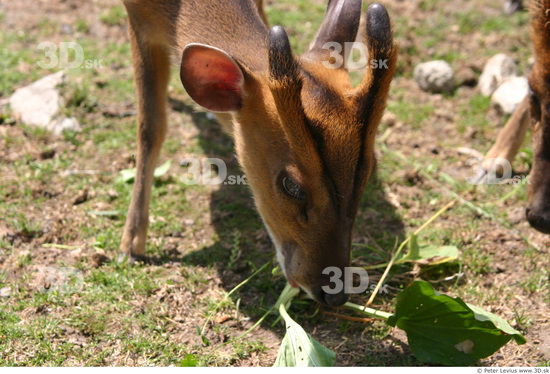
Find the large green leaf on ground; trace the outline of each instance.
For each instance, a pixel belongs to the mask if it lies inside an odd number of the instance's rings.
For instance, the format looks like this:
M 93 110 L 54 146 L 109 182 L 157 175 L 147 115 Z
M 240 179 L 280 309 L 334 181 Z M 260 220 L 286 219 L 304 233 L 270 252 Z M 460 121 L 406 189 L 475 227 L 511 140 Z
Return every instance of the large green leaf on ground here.
M 299 293 L 299 289 L 296 289 L 287 284 L 276 305 L 286 324 L 286 333 L 281 345 L 279 351 L 274 367 L 321 367 L 334 366 L 335 357 L 335 353 L 318 342 L 290 317 L 286 310 L 295 296 Z
M 407 333 L 409 344 L 416 357 L 425 363 L 458 366 L 464 366 L 474 364 L 477 360 L 490 356 L 507 343 L 513 338 L 519 344 L 523 344 L 527 341 L 519 332 L 515 330 L 503 319 L 474 306 L 470 306 L 458 298 L 454 298 L 437 293 L 428 282 L 415 282 L 397 296 L 396 313 L 388 319 L 388 324 L 399 327 Z
M 321 367 L 334 366 L 335 356 L 335 352 L 323 346 L 312 337 L 304 331 L 302 327 L 292 320 L 290 317 L 286 316 L 284 319 L 287 326 L 286 334 L 280 347 L 278 356 L 274 365 L 276 367 Z
M 131 169 L 124 169 L 119 172 L 118 183 L 130 183 L 134 182 L 137 172 L 135 167 Z M 171 165 L 171 161 L 169 160 L 162 165 L 156 168 L 154 172 L 154 178 L 160 178 L 168 172 Z

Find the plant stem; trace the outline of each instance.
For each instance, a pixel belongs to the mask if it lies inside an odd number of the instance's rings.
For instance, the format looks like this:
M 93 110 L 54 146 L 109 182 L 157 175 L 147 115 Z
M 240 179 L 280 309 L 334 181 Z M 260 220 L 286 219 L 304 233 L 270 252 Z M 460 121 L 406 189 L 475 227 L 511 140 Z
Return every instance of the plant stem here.
M 387 320 L 393 315 L 390 313 L 384 312 L 369 308 L 349 302 L 344 305 L 348 309 L 356 311 L 369 316 L 370 317 L 378 318 L 386 320 Z
M 409 236 L 406 240 L 402 242 L 399 248 L 393 256 L 386 269 L 379 281 L 375 289 L 364 307 L 367 308 L 373 302 L 380 288 L 387 277 L 394 263 L 406 245 L 411 241 L 413 237 L 417 236 L 427 227 L 447 211 L 456 203 L 458 198 L 455 199 L 442 208 L 418 229 L 417 229 L 413 235 Z

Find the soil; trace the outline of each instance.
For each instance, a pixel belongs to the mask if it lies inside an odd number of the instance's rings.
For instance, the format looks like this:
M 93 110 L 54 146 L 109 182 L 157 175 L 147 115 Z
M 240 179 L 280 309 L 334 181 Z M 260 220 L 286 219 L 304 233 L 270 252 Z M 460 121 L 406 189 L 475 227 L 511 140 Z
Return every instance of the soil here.
M 487 301 L 489 310 L 512 322 L 516 317 L 515 311 L 526 310 L 531 321 L 528 327 L 513 324 L 525 333 L 528 344 L 521 346 L 511 343 L 492 356 L 479 362 L 484 366 L 531 366 L 550 361 L 550 309 L 548 305 L 548 289 L 529 293 L 522 285 L 533 269 L 549 268 L 550 237 L 533 231 L 523 217 L 524 201 L 500 204 L 513 228 L 509 228 L 471 212 L 453 215 L 454 208 L 437 224 L 440 229 L 455 228 L 452 240 L 462 242 L 464 250 L 476 245 L 481 254 L 493 258 L 483 278 L 482 290 L 494 296 L 500 290 L 506 294 Z M 45 224 L 34 232 L 19 231 L 0 218 L 0 238 L 9 241 L 15 253 L 0 252 L 0 272 L 5 272 L 7 280 L 20 278 L 22 272 L 42 274 L 51 266 L 61 261 L 70 266 L 85 257 L 95 269 L 110 260 L 114 253 L 97 254 L 91 242 L 77 250 L 59 249 L 43 245 L 76 241 L 78 233 L 70 226 L 91 219 L 86 213 L 74 207 L 95 197 L 95 190 L 85 191 L 76 196 L 65 193 L 62 176 L 47 185 L 37 182 L 32 187 L 33 193 L 49 200 L 40 210 L 31 207 L 23 213 L 28 217 L 37 216 Z M 404 74 L 392 83 L 404 93 L 398 100 L 432 103 L 436 109 L 431 117 L 424 120 L 421 129 L 387 116 L 382 128 L 392 132 L 385 142 L 388 148 L 409 157 L 435 159 L 445 165 L 444 172 L 457 180 L 471 175 L 471 169 L 463 164 L 469 157 L 456 149 L 462 147 L 486 150 L 505 119 L 493 109 L 486 115 L 491 128 L 460 131 L 456 125 L 460 115 L 454 109 L 475 95 L 475 87 L 461 86 L 452 99 L 422 92 L 410 77 Z M 355 323 L 343 334 L 339 325 L 340 320 L 323 309 L 317 319 L 322 319 L 322 324 L 304 321 L 303 327 L 323 344 L 337 351 L 337 366 L 358 366 L 372 362 L 365 358 L 376 356 L 378 362 L 390 365 L 395 362 L 419 365 L 411 355 L 405 334 L 396 329 L 386 333 L 380 322 Z M 60 26 L 68 25 L 74 29 L 78 20 L 85 20 L 89 26 L 86 37 L 93 37 L 103 42 L 127 40 L 127 25 L 105 25 L 98 16 L 110 6 L 119 4 L 114 0 L 39 0 L 30 4 L 20 1 L 0 1 L 0 10 L 4 15 L 2 29 L 33 30 L 45 18 L 56 19 Z M 205 310 L 193 309 L 195 299 L 219 298 L 223 290 L 230 290 L 246 277 L 248 268 L 213 273 L 207 286 L 192 293 L 173 275 L 170 284 L 152 291 L 150 299 L 138 298 L 134 301 L 135 312 L 143 311 L 160 300 L 169 305 L 166 316 L 175 322 L 169 330 L 170 340 L 183 344 L 201 344 L 194 328 L 204 323 Z M 361 234 L 367 230 L 392 232 L 397 235 L 416 227 L 410 222 L 425 222 L 441 207 L 426 204 L 422 197 L 427 191 L 439 188 L 410 166 L 406 166 L 383 189 L 387 203 L 400 213 L 400 218 L 379 216 L 376 211 L 365 209 L 359 213 L 359 222 L 376 222 L 377 227 L 363 227 L 357 230 L 354 242 L 369 243 L 369 238 Z M 50 153 L 44 151 L 40 140 L 30 140 L 22 127 L 0 124 L 0 136 L 23 139 L 18 150 L 0 148 L 0 161 L 7 164 L 25 155 L 37 160 L 55 157 L 56 153 L 71 151 L 75 146 L 59 137 L 48 137 Z M 476 57 L 484 44 L 496 50 L 510 50 L 507 40 L 493 33 L 487 35 L 475 30 L 471 35 L 451 34 L 440 47 L 444 51 L 457 50 Z M 273 364 L 282 338 L 281 329 L 266 326 L 252 331 L 249 340 L 260 339 L 267 349 L 232 362 L 232 366 L 268 366 Z M 216 231 L 216 221 L 226 219 L 221 212 L 209 211 L 200 219 L 210 223 L 184 237 L 174 233 L 165 241 L 166 251 L 187 252 L 210 239 Z M 426 11 L 419 9 L 419 1 L 387 0 L 392 19 L 407 19 L 410 26 L 421 25 L 439 12 L 447 14 L 453 11 L 454 3 L 442 5 L 441 9 Z M 411 36 L 396 34 L 401 47 L 400 70 L 409 72 L 420 62 L 437 52 Z M 208 330 L 207 338 L 214 344 L 236 337 L 254 324 L 255 320 L 246 317 L 218 316 L 218 323 L 227 327 L 223 336 Z M 148 364 L 139 358 L 123 354 L 120 340 L 98 344 L 96 350 L 115 349 L 105 365 L 141 366 Z M 478 76 L 488 58 L 484 57 L 467 62 L 460 60 L 455 68 L 468 81 Z M 113 174 L 132 165 L 132 155 L 125 154 L 113 161 L 95 160 L 96 168 Z M 498 1 L 468 1 L 464 5 L 487 17 L 498 16 L 501 8 Z M 66 327 L 57 339 L 84 346 L 91 337 Z M 183 274 L 179 262 L 157 263 L 153 260 L 147 265 L 155 275 L 160 268 L 168 274 Z M 63 310 L 38 310 L 30 308 L 18 314 L 24 321 L 42 313 L 57 314 L 61 320 L 70 316 Z M 272 251 L 266 231 L 259 229 L 253 239 L 261 253 Z M 198 130 L 171 126 L 168 137 L 190 138 L 197 135 Z M 216 194 L 187 197 L 195 207 L 209 207 Z M 17 195 L 17 175 L 8 174 L 3 167 L 0 178 Z M 529 263 L 516 260 L 525 257 L 526 245 L 524 237 L 539 247 Z M 247 305 L 258 304 L 262 293 L 247 290 L 241 296 Z M 13 260 L 26 255 L 32 256 L 32 265 L 22 268 Z M 42 288 L 44 278 L 34 277 L 30 287 Z M 173 103 L 169 121 L 177 121 L 179 114 Z M 474 233 L 464 217 L 478 221 Z M 220 127 L 212 127 L 206 136 L 216 137 Z M 109 210 L 109 203 L 97 203 L 96 210 Z M 243 200 L 253 209 L 253 202 L 246 195 L 235 198 Z M 63 39 L 64 26 L 50 40 Z M 466 199 L 476 201 L 479 192 L 472 191 Z M 462 283 L 472 283 L 466 268 Z M 305 313 L 316 313 L 317 307 L 311 306 Z M 221 348 L 219 354 L 229 353 L 231 348 Z M 415 46 L 417 55 L 406 55 Z M 379 164 L 390 156 L 381 154 Z M 79 147 L 92 148 L 94 144 L 84 144 Z M 378 305 L 391 311 L 391 305 Z M 105 328 L 117 330 L 117 324 Z M 80 365 L 78 361 L 66 365 Z M 528 56 L 515 56 L 526 60 Z

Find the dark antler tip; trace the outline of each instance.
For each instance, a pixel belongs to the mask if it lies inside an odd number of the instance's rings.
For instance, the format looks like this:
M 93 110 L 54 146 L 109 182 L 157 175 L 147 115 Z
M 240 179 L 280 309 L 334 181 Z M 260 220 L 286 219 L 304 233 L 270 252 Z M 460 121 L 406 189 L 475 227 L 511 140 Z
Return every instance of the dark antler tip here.
M 286 33 L 283 27 L 278 25 L 273 27 L 272 27 L 270 31 L 270 37 L 273 38 L 278 38 L 282 36 L 286 35 Z
M 270 30 L 269 39 L 269 62 L 271 77 L 278 80 L 291 77 L 294 78 L 295 72 L 294 58 L 292 52 L 289 39 L 287 34 L 283 27 L 279 26 L 275 26 Z
M 269 39 L 269 49 L 272 54 L 279 54 L 290 55 L 291 51 L 290 42 L 287 34 L 283 27 L 279 26 L 275 26 L 270 30 Z
M 274 45 L 289 44 L 289 42 L 287 34 L 283 27 L 279 26 L 274 26 L 270 31 L 269 37 L 269 41 L 270 45 Z
M 371 12 L 386 12 L 387 14 L 385 7 L 381 4 L 377 3 L 373 3 L 368 7 L 368 11 Z
M 392 41 L 391 24 L 389 15 L 385 7 L 377 2 L 369 6 L 367 12 L 367 35 L 371 40 L 381 46 L 390 45 Z
M 367 10 L 367 21 L 370 29 L 372 27 L 379 28 L 390 28 L 390 18 L 388 13 L 385 7 L 378 3 L 374 3 L 369 6 Z

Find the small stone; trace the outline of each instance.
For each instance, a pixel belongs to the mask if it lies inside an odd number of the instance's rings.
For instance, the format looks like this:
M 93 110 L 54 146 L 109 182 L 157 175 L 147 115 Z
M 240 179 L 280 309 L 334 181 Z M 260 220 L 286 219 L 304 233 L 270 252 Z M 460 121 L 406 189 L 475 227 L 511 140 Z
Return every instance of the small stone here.
M 498 87 L 508 78 L 517 76 L 518 72 L 518 68 L 516 62 L 510 57 L 502 53 L 496 55 L 489 59 L 479 79 L 478 88 L 480 93 L 485 96 L 491 96 Z
M 73 34 L 73 29 L 71 25 L 65 23 L 61 25 L 61 32 L 66 35 L 70 35 Z
M 82 257 L 82 250 L 81 248 L 77 248 L 77 249 L 71 251 L 70 254 L 70 255 L 74 260 L 79 261 Z
M 65 131 L 75 132 L 79 132 L 82 130 L 80 125 L 78 121 L 73 117 L 68 118 L 64 117 L 58 119 L 51 122 L 46 128 L 50 131 L 57 135 L 61 134 Z
M 73 205 L 79 205 L 87 201 L 88 199 L 88 190 L 89 189 L 85 188 L 73 199 Z
M 11 288 L 9 287 L 5 287 L 0 289 L 0 297 L 9 297 L 11 294 Z
M 80 123 L 74 118 L 70 118 L 60 115 L 61 97 L 57 86 L 63 83 L 65 78 L 65 72 L 61 71 L 57 73 L 49 75 L 27 86 L 17 89 L 8 101 L 15 118 L 28 125 L 32 126 L 45 128 L 58 136 L 64 131 L 81 131 Z
M 492 104 L 497 110 L 503 114 L 509 115 L 513 114 L 517 107 L 523 100 L 528 93 L 528 80 L 524 77 L 512 77 L 503 82 L 494 93 L 491 99 Z
M 389 127 L 390 127 L 394 126 L 397 122 L 397 116 L 394 114 L 390 112 L 386 112 L 383 117 L 381 122 L 385 125 Z
M 449 92 L 453 91 L 455 87 L 454 72 L 450 65 L 446 62 L 442 60 L 437 60 L 419 64 L 414 70 L 414 78 L 415 80 L 422 90 L 434 93 Z
M 14 115 L 18 117 L 24 123 L 31 126 L 46 127 L 59 114 L 59 103 L 60 97 L 59 92 L 56 87 L 64 81 L 65 73 L 62 71 L 49 75 L 27 86 L 17 89 L 14 94 L 10 97 L 9 102 L 11 108 Z
M 93 268 L 98 268 L 102 265 L 112 260 L 107 256 L 103 250 L 97 250 L 97 251 L 90 255 L 90 262 Z
M 503 10 L 506 15 L 510 15 L 518 11 L 523 9 L 523 7 L 522 0 L 506 0 L 503 6 Z
M 48 149 L 41 152 L 39 157 L 42 160 L 52 159 L 55 155 L 56 154 L 56 150 L 54 149 Z
M 468 139 L 474 139 L 477 137 L 478 131 L 478 130 L 472 127 L 468 126 L 465 131 L 464 134 L 465 138 Z
M 465 86 L 472 87 L 476 86 L 477 82 L 476 75 L 473 69 L 469 67 L 465 67 L 456 71 L 456 77 L 457 85 L 460 86 Z
M 119 195 L 114 189 L 110 189 L 107 194 L 109 196 L 110 200 L 114 200 L 118 198 L 119 196 Z

